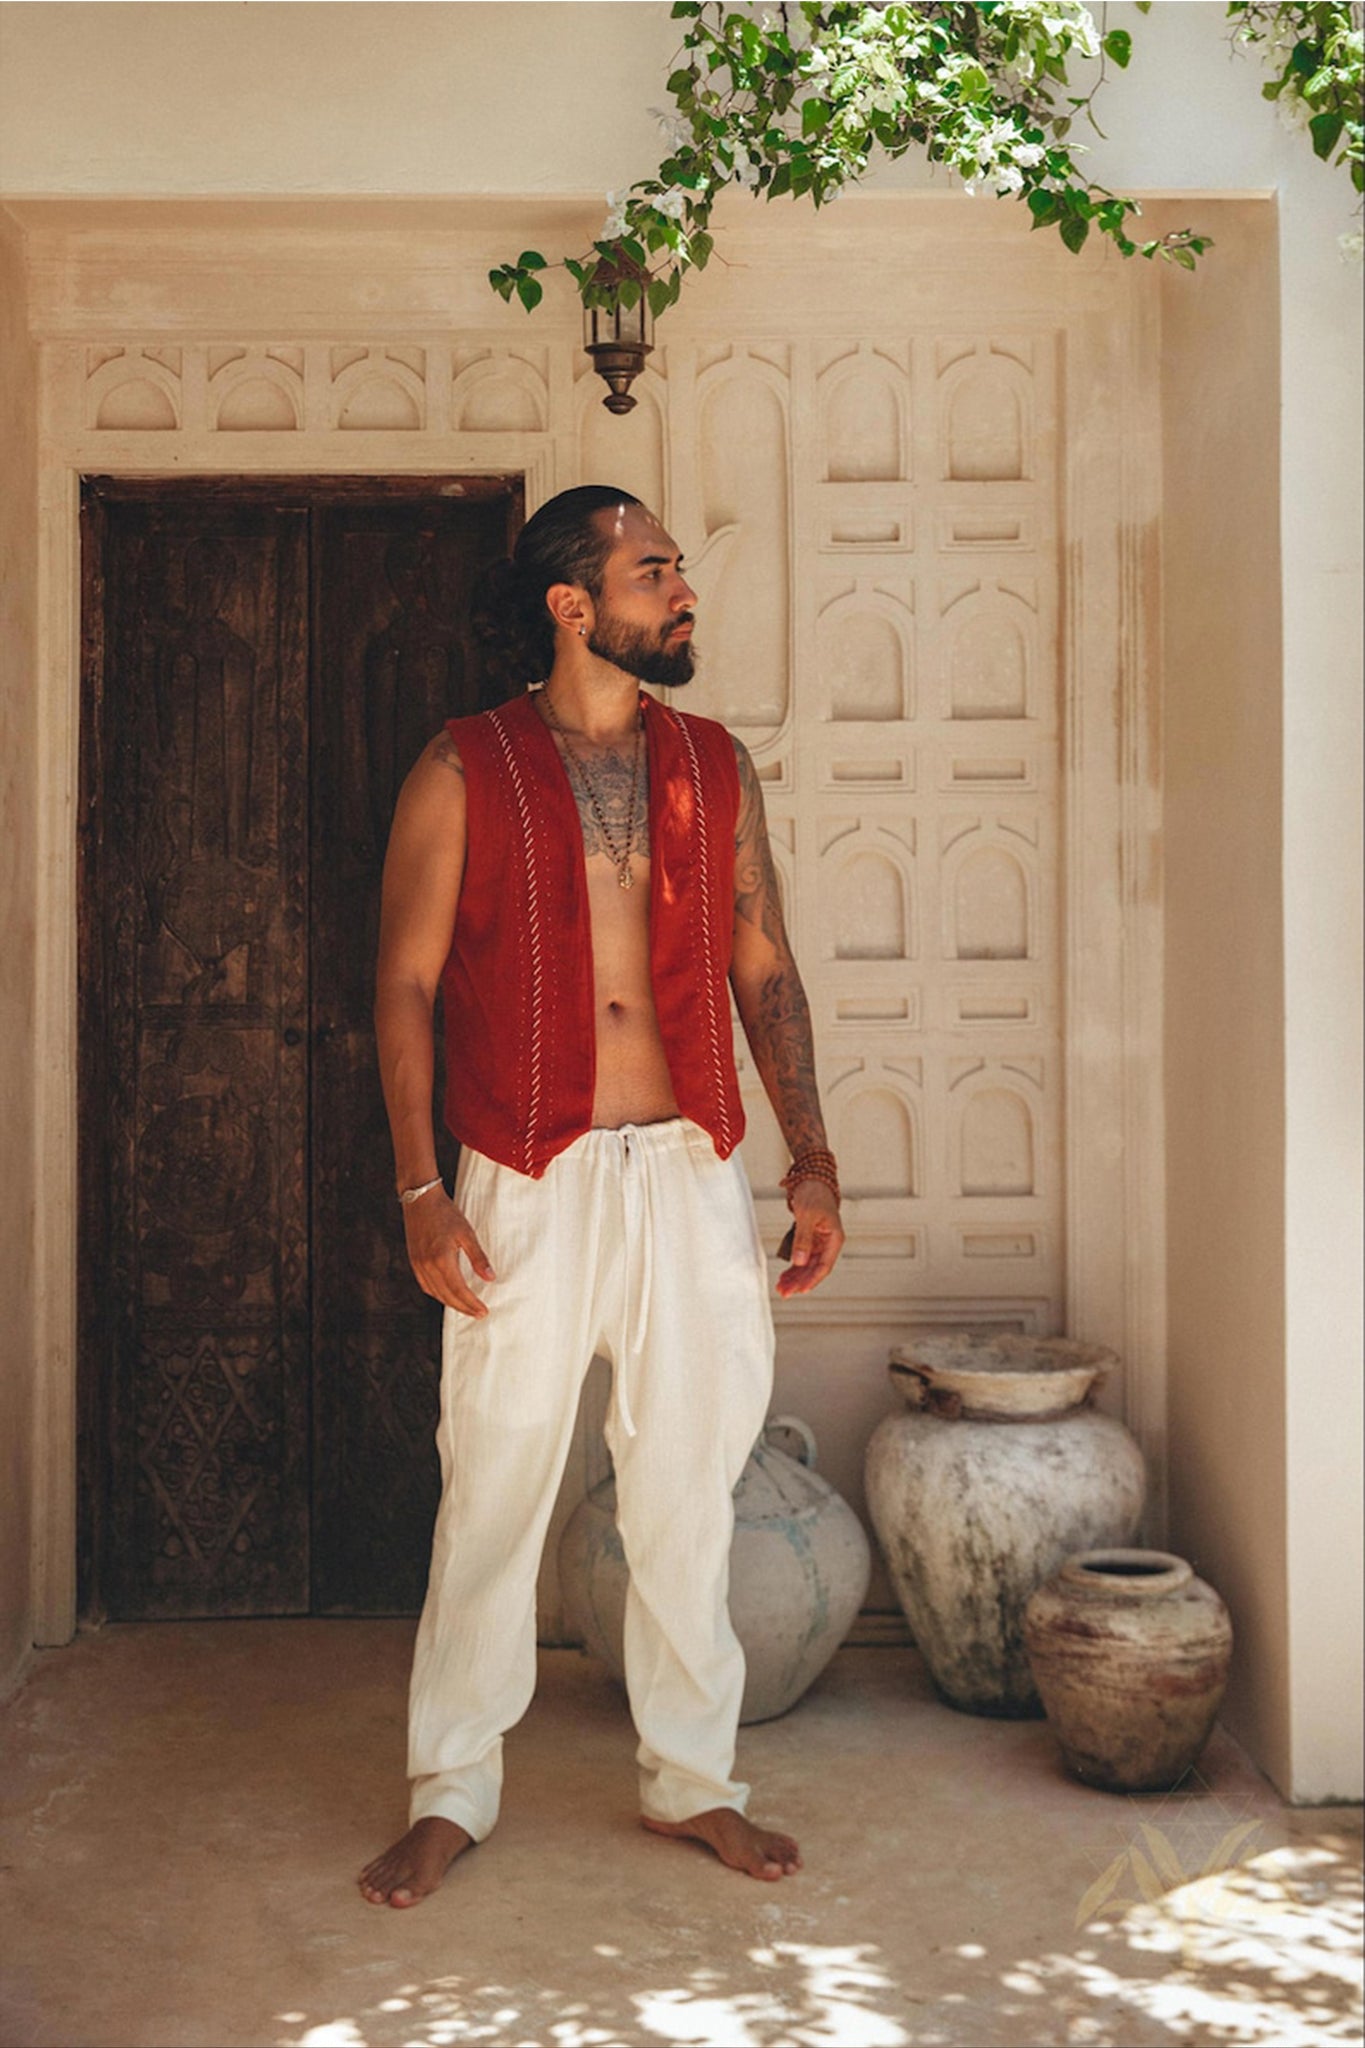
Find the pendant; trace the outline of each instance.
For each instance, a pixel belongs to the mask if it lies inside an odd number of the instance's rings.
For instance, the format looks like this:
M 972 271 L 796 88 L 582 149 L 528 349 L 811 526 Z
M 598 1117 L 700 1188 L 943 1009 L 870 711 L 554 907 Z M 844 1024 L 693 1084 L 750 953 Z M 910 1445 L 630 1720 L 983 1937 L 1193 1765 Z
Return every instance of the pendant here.
M 634 876 L 628 860 L 618 871 L 618 886 L 625 891 L 634 887 Z

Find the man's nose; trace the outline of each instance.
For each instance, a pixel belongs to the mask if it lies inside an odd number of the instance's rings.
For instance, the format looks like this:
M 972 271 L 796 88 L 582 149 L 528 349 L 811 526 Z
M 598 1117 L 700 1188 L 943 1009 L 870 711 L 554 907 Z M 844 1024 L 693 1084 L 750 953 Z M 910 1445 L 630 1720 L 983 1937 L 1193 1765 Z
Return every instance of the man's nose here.
M 673 601 L 675 608 L 694 609 L 697 601 L 696 594 L 680 574 L 677 579 Z

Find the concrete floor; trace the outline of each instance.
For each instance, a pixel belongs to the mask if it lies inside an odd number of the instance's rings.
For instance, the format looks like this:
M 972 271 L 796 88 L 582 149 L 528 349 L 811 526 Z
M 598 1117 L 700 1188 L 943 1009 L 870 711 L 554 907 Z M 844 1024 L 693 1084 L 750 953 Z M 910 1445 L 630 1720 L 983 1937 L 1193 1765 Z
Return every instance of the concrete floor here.
M 538 2047 L 911 2048 L 911 2044 L 1265 2044 L 1359 2042 L 1359 1812 L 1286 1810 L 1222 1731 L 1181 1794 L 1135 1799 L 1093 1793 L 1064 1777 L 1048 1727 L 965 1718 L 939 1703 L 912 1651 L 846 1650 L 791 1716 L 742 1733 L 740 1767 L 755 1785 L 754 1812 L 800 1835 L 807 1871 L 775 1887 L 726 1873 L 702 1850 L 648 1836 L 634 1823 L 632 1736 L 622 1698 L 602 1669 L 573 1652 L 545 1653 L 538 1701 L 510 1742 L 503 1824 L 428 1903 L 406 1914 L 363 1904 L 351 1876 L 402 1824 L 403 1714 L 410 1625 L 388 1621 L 114 1626 L 40 1658 L 0 1729 L 5 1792 L 0 1858 L 5 2048 L 188 2048 L 192 2045 L 534 2044 Z

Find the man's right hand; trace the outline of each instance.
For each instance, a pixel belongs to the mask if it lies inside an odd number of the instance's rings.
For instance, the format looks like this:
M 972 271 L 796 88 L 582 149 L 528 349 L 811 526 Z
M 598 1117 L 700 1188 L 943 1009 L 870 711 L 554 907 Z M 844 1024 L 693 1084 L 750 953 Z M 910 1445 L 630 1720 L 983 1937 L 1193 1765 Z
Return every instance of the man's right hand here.
M 469 1289 L 460 1262 L 460 1253 L 464 1254 L 474 1272 L 484 1281 L 492 1282 L 496 1276 L 466 1216 L 441 1188 L 436 1188 L 405 1208 L 404 1217 L 407 1251 L 415 1277 L 426 1294 L 458 1312 L 477 1320 L 487 1316 L 487 1306 Z

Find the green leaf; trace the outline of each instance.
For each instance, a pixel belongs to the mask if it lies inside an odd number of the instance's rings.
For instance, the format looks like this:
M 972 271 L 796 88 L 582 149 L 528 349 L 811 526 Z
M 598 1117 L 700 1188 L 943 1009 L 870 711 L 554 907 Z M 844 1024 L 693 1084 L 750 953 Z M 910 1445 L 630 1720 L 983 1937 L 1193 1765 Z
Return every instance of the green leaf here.
M 1072 214 L 1062 220 L 1059 232 L 1066 247 L 1074 253 L 1078 252 L 1086 241 L 1089 231 L 1089 219 Z
M 1103 36 L 1102 47 L 1105 53 L 1121 68 L 1126 68 L 1130 61 L 1132 48 L 1131 37 L 1126 30 L 1116 29 Z
M 704 269 L 714 247 L 712 235 L 701 232 L 691 236 L 689 247 L 692 263 L 699 269 Z
M 803 138 L 822 132 L 828 125 L 831 111 L 828 103 L 810 98 L 804 102 L 801 109 Z
M 1060 210 L 1060 204 L 1055 194 L 1049 190 L 1036 188 L 1028 193 L 1026 202 L 1030 211 L 1040 223 L 1044 223 L 1056 217 Z
M 517 262 L 517 268 L 523 271 L 543 269 L 547 267 L 545 256 L 534 250 L 527 250 L 522 252 Z
M 775 197 L 787 192 L 791 188 L 792 175 L 790 163 L 782 163 L 777 166 L 768 189 L 768 197 Z
M 667 281 L 663 279 L 655 279 L 648 287 L 648 301 L 651 314 L 656 320 L 670 303 L 669 288 Z
M 676 98 L 690 91 L 698 76 L 695 67 L 674 71 L 667 80 L 666 89 L 669 94 Z
M 526 310 L 530 313 L 543 297 L 543 287 L 533 278 L 525 278 L 518 281 L 516 286 L 517 294 Z
M 1196 267 L 1196 257 L 1190 248 L 1178 248 L 1170 252 L 1171 260 L 1190 271 L 1194 271 Z
M 1342 131 L 1344 123 L 1341 115 L 1329 112 L 1316 115 L 1309 122 L 1314 153 L 1320 159 L 1327 160 Z

